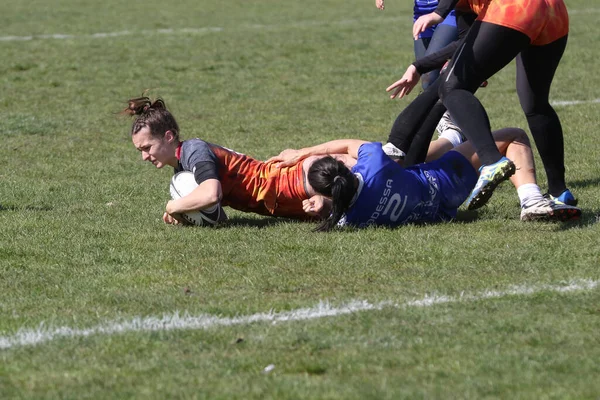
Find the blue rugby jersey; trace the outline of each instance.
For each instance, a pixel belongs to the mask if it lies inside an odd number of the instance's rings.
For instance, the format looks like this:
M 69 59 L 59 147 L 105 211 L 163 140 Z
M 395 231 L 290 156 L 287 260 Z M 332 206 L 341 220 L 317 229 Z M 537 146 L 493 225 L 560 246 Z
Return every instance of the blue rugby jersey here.
M 413 10 L 413 24 L 420 16 L 434 12 L 438 5 L 438 0 L 415 0 Z M 446 25 L 456 26 L 455 12 L 453 9 L 446 18 L 441 24 Z M 429 38 L 433 36 L 433 33 L 437 25 L 427 28 L 427 30 L 419 35 L 419 38 Z
M 438 4 L 438 0 L 415 0 L 413 9 L 414 13 L 415 20 L 420 16 L 431 13 L 437 8 Z
M 352 172 L 356 174 L 360 182 L 358 191 L 351 206 L 342 219 L 339 225 L 350 225 L 360 227 L 364 227 L 372 224 L 388 226 L 396 226 L 410 222 L 421 222 L 446 220 L 452 218 L 456 210 L 450 210 L 450 216 L 444 209 L 440 210 L 440 197 L 437 173 L 418 166 L 405 169 L 393 161 L 383 152 L 381 143 L 365 143 L 359 148 L 357 164 L 352 168 Z

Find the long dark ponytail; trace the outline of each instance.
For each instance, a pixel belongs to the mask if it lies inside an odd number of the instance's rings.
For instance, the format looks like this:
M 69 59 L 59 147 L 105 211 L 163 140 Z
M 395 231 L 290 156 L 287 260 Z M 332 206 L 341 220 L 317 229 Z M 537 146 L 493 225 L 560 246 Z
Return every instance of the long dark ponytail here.
M 328 231 L 334 228 L 348 208 L 357 190 L 357 180 L 353 173 L 341 162 L 330 156 L 326 156 L 314 162 L 310 167 L 308 173 L 308 182 L 318 194 L 332 198 L 332 211 L 329 217 L 318 226 L 314 231 Z

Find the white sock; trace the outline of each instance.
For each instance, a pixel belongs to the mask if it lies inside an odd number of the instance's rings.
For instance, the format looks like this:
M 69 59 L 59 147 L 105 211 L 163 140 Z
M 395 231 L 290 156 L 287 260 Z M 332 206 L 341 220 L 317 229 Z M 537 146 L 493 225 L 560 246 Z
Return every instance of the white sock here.
M 463 142 L 461 134 L 457 131 L 453 129 L 449 128 L 442 132 L 439 136 L 440 138 L 444 138 L 448 140 L 453 146 L 453 147 L 457 147 L 459 145 Z
M 406 154 L 405 153 L 390 142 L 389 142 L 382 146 L 382 150 L 385 151 L 383 152 L 393 159 L 401 159 L 405 158 Z
M 538 185 L 534 183 L 524 184 L 518 187 L 517 191 L 520 201 L 521 206 L 522 208 L 534 203 L 543 199 L 543 196 L 540 189 Z

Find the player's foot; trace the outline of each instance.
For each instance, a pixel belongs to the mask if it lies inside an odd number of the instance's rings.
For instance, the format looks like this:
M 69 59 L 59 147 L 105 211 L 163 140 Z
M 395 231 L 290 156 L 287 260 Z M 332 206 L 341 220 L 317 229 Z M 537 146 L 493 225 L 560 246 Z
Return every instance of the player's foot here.
M 389 142 L 382 146 L 382 149 L 386 155 L 388 155 L 392 160 L 396 161 L 404 159 L 406 155 L 403 151 L 399 149 L 393 144 Z
M 437 130 L 440 134 L 444 132 L 445 130 L 450 129 L 460 131 L 460 129 L 454 122 L 451 118 L 447 110 L 443 115 L 438 124 L 436 127 Z
M 548 193 L 547 193 L 543 196 L 551 200 L 557 200 L 564 204 L 572 206 L 576 206 L 578 204 L 578 200 L 572 194 L 569 189 L 567 189 L 561 193 L 558 197 L 555 197 Z
M 489 199 L 492 195 L 495 188 L 502 182 L 514 174 L 516 169 L 514 163 L 506 157 L 502 157 L 498 162 L 490 165 L 483 165 L 480 169 L 480 175 L 475 187 L 466 201 L 467 209 L 472 210 L 479 208 L 486 204 Z
M 525 205 L 522 209 L 520 219 L 523 221 L 541 220 L 548 221 L 566 221 L 578 219 L 581 215 L 581 209 L 563 203 L 559 201 L 543 198 L 533 203 Z
M 451 129 L 457 131 L 464 137 L 461 130 L 452 119 L 447 110 L 443 115 L 438 124 L 436 127 L 437 132 L 440 134 L 449 129 Z

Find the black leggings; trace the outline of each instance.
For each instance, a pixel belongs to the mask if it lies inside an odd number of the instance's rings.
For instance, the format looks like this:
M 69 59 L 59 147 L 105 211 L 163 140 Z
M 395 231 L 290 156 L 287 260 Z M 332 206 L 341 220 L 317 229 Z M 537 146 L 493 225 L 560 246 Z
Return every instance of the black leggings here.
M 439 101 L 439 93 L 440 79 L 436 79 L 425 91 L 418 96 L 399 114 L 394 123 L 387 141 L 392 143 L 398 148 L 406 153 L 420 154 L 424 152 L 426 155 L 429 142 L 423 137 L 431 139 L 437 123 L 443 114 L 443 112 L 438 116 L 433 113 L 434 108 L 437 104 L 445 110 Z M 419 143 L 426 141 L 418 149 L 416 137 L 420 138 Z M 428 130 L 426 127 L 433 126 Z
M 467 138 L 472 142 L 483 164 L 492 164 L 501 158 L 492 136 L 488 117 L 484 108 L 473 94 L 481 84 L 517 57 L 517 91 L 531 131 L 545 168 L 548 179 L 549 192 L 557 196 L 565 189 L 564 146 L 562 130 L 559 119 L 549 103 L 549 92 L 553 77 L 566 46 L 567 36 L 543 46 L 531 46 L 529 37 L 513 29 L 480 21 L 475 21 L 462 46 L 457 49 L 449 66 L 438 80 L 410 104 L 398 117 L 388 139 L 406 153 L 411 144 L 429 145 L 423 138 L 432 138 L 433 130 L 425 132 L 443 112 L 443 106 L 436 106 L 437 94 Z M 423 154 L 423 148 L 411 149 L 408 154 Z M 416 161 L 423 161 L 416 156 Z
M 549 92 L 554 75 L 567 44 L 567 36 L 544 46 L 530 46 L 517 56 L 517 69 L 516 80 L 519 99 L 547 175 L 549 192 L 556 197 L 566 189 L 564 158 L 564 139 L 560 119 L 549 102 Z

